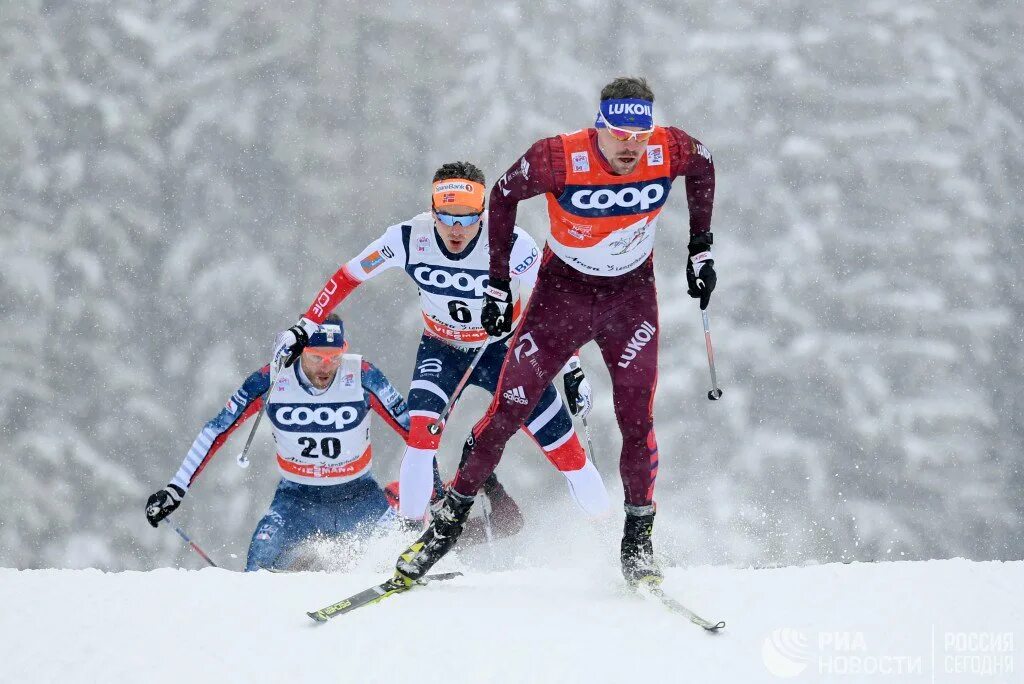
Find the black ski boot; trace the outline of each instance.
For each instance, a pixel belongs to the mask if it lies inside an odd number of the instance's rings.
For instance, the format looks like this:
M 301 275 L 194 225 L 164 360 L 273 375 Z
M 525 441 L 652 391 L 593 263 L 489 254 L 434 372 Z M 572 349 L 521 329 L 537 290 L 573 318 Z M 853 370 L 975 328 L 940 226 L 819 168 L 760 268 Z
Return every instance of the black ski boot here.
M 655 561 L 653 553 L 652 536 L 655 508 L 653 504 L 648 506 L 634 506 L 625 504 L 626 516 L 621 547 L 621 557 L 622 571 L 627 583 L 634 587 L 641 583 L 657 585 L 663 581 L 663 574 Z
M 475 497 L 463 495 L 453 490 L 448 490 L 428 529 L 401 555 L 396 564 L 395 578 L 409 584 L 422 578 L 454 545 L 462 531 Z

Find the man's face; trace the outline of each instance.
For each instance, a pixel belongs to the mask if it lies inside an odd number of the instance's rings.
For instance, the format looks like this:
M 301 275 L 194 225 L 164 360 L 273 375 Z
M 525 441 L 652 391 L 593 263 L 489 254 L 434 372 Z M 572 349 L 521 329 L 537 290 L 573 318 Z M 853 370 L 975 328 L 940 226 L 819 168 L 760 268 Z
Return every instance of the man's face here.
M 632 172 L 636 167 L 647 146 L 647 141 L 642 142 L 635 140 L 620 141 L 613 137 L 606 128 L 597 128 L 597 135 L 599 148 L 609 163 L 614 173 L 618 175 L 624 175 Z M 647 130 L 635 127 L 622 127 L 628 130 Z
M 482 223 L 481 217 L 467 227 L 457 223 L 453 226 L 446 225 L 436 214 L 440 213 L 455 216 L 462 216 L 483 215 L 476 209 L 462 205 L 445 206 L 443 210 L 434 212 L 434 223 L 438 233 L 441 237 L 447 250 L 453 253 L 461 253 L 480 231 Z
M 301 366 L 304 374 L 317 389 L 326 389 L 333 381 L 341 362 L 344 349 L 335 347 L 307 347 L 303 352 L 300 358 Z

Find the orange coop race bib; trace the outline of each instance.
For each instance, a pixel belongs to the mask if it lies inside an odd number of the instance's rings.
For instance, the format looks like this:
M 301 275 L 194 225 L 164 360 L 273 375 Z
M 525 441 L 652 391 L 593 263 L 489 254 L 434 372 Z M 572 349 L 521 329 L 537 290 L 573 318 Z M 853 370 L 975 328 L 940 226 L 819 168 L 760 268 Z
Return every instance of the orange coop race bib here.
M 549 193 L 547 199 L 551 235 L 547 246 L 565 262 L 585 274 L 616 277 L 641 265 L 652 252 L 657 221 L 672 186 L 667 131 L 657 127 L 633 173 L 619 176 L 605 171 L 599 159 L 600 152 L 591 144 L 588 129 L 560 136 L 564 146 L 566 176 L 564 192 L 557 197 Z

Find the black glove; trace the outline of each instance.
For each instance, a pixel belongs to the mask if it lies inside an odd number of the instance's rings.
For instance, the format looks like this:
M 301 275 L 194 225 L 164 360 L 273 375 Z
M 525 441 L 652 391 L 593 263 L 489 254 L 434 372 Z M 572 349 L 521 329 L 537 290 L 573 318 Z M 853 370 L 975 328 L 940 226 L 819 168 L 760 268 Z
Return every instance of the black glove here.
M 149 497 L 146 507 L 146 516 L 149 523 L 155 528 L 158 526 L 159 522 L 171 514 L 180 504 L 185 492 L 179 487 L 170 483 L 167 487 L 156 492 Z
M 713 242 L 713 236 L 710 232 L 693 238 L 689 245 L 689 258 L 687 262 L 686 273 L 688 288 L 688 294 L 692 297 L 700 300 L 700 309 L 705 310 L 709 303 L 711 294 L 714 290 L 717 282 L 717 277 L 714 267 L 714 261 L 710 249 Z
M 279 335 L 277 349 L 275 353 L 275 363 L 280 363 L 281 367 L 288 368 L 296 362 L 309 342 L 309 335 L 319 330 L 319 325 L 303 316 L 298 323 Z
M 481 315 L 482 326 L 489 336 L 498 337 L 510 333 L 512 325 L 511 288 L 509 279 L 500 279 L 490 278 L 488 287 L 485 292 L 485 300 Z
M 592 388 L 580 366 L 578 358 L 573 357 L 563 369 L 563 380 L 566 400 L 572 414 L 585 418 L 589 415 L 592 405 Z

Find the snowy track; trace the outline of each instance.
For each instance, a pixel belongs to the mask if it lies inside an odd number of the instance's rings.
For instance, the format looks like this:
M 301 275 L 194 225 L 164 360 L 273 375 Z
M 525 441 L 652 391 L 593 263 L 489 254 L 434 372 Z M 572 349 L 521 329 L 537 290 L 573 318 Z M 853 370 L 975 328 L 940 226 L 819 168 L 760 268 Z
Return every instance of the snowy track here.
M 241 574 L 221 570 L 132 572 L 0 570 L 2 649 L 0 682 L 251 682 L 298 681 L 311 674 L 335 682 L 588 682 L 971 681 L 1020 681 L 1024 658 L 1007 649 L 1006 634 L 1016 631 L 1024 650 L 1024 563 L 983 563 L 944 561 L 819 566 L 770 570 L 669 569 L 665 589 L 704 616 L 729 622 L 722 634 L 710 635 L 653 602 L 625 593 L 612 570 L 570 573 L 564 570 L 530 569 L 467 576 L 448 583 L 425 587 L 318 626 L 304 614 L 379 581 L 374 574 Z M 969 654 L 990 658 L 958 661 L 966 668 L 998 659 L 1014 668 L 1006 677 L 949 672 L 951 647 L 972 648 Z M 905 667 L 904 676 L 841 673 L 836 667 L 882 667 Z M 992 647 L 982 652 L 983 640 L 955 635 L 986 633 Z M 830 676 L 820 674 L 819 667 L 833 668 Z

